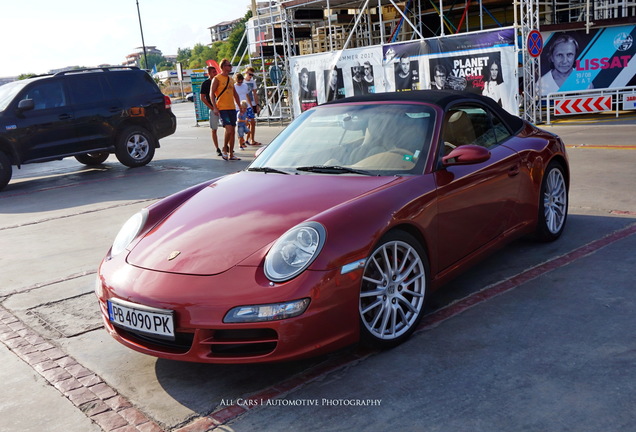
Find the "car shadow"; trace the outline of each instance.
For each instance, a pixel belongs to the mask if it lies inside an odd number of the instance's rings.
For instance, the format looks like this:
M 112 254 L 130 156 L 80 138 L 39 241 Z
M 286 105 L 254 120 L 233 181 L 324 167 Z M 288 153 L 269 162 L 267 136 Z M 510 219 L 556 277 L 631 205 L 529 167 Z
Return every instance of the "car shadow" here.
M 228 405 L 248 404 L 249 400 L 280 395 L 314 379 L 324 379 L 328 372 L 342 369 L 346 366 L 358 363 L 369 355 L 382 355 L 384 351 L 367 349 L 357 344 L 331 354 L 306 360 L 274 364 L 236 365 L 219 365 L 184 363 L 160 359 L 156 361 L 155 371 L 158 381 L 169 396 L 201 416 L 206 416 Z M 570 214 L 566 231 L 558 241 L 551 243 L 540 243 L 528 238 L 522 238 L 494 254 L 429 296 L 424 320 L 439 311 L 492 285 L 522 273 L 529 269 L 563 256 L 608 234 L 629 226 L 636 221 L 632 218 Z M 421 325 L 416 332 L 434 331 Z M 418 344 L 418 338 L 412 338 L 405 344 Z
M 146 166 L 135 168 L 128 168 L 116 162 L 109 161 L 99 166 L 89 167 L 67 161 L 58 161 L 46 164 L 46 169 L 31 164 L 25 167 L 29 171 L 15 177 L 0 193 L 1 213 L 13 214 L 54 211 L 91 205 L 105 206 L 113 202 L 150 200 L 161 198 L 207 180 L 238 171 L 246 167 L 249 161 L 243 160 L 229 163 L 220 159 L 194 158 L 190 159 L 179 159 L 157 160 Z

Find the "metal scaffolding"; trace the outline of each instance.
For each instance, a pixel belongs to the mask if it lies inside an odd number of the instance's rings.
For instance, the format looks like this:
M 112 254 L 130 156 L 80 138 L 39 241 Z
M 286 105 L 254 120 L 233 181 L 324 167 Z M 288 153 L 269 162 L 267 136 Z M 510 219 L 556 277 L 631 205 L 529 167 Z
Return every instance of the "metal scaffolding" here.
M 539 30 L 539 9 L 538 0 L 524 0 L 520 1 L 515 1 L 515 22 L 518 22 L 518 31 L 521 34 L 519 50 L 522 55 L 522 81 L 521 79 L 522 94 L 523 118 L 534 123 L 538 123 L 541 119 L 541 101 L 537 84 L 540 78 L 540 58 L 537 56 L 532 56 L 527 48 L 528 39 L 531 32 Z M 519 9 L 517 18 L 517 8 Z
M 292 117 L 288 96 L 291 92 L 291 81 L 288 75 L 290 57 L 309 54 L 385 44 L 509 26 L 515 26 L 519 40 L 517 49 L 522 62 L 520 66 L 523 116 L 533 122 L 541 121 L 541 105 L 537 83 L 540 77 L 540 59 L 529 55 L 527 47 L 528 35 L 534 30 L 540 30 L 540 25 L 557 25 L 574 23 L 588 30 L 595 25 L 593 21 L 636 16 L 636 1 L 630 0 L 480 0 L 271 0 L 257 2 L 253 0 L 253 17 L 247 26 L 250 63 L 259 73 L 261 99 L 266 102 L 261 118 L 269 120 L 288 119 Z

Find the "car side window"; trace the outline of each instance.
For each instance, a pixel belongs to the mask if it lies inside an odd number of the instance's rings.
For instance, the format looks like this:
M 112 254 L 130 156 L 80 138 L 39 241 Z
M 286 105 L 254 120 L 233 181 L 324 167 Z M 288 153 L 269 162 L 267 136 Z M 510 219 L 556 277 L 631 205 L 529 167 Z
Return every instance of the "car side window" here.
M 60 81 L 51 81 L 47 80 L 46 82 L 38 83 L 29 88 L 26 93 L 21 99 L 32 99 L 34 103 L 34 110 L 43 110 L 66 106 L 67 104 L 66 98 L 62 84 Z
M 131 98 L 154 94 L 158 92 L 157 86 L 149 75 L 144 72 L 137 73 L 130 71 L 116 71 L 109 75 L 108 79 L 113 92 L 116 96 Z
M 492 121 L 497 143 L 501 143 L 511 137 L 512 135 L 508 129 L 498 116 L 492 114 Z
M 510 133 L 506 127 L 500 119 L 485 108 L 480 106 L 456 106 L 447 112 L 445 119 L 443 138 L 446 150 L 446 154 L 455 147 L 468 144 L 477 145 L 490 149 L 510 137 Z
M 84 76 L 75 76 L 70 79 L 68 83 L 71 98 L 76 105 L 81 105 L 100 102 L 106 99 L 102 83 L 102 78 L 96 74 L 88 74 Z

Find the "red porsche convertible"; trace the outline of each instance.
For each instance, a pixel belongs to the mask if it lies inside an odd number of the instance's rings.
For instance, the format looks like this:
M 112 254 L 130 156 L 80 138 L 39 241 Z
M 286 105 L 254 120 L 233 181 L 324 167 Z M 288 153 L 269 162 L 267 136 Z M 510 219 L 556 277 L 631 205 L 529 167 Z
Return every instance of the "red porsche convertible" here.
M 200 184 L 159 201 L 131 217 L 122 228 L 99 269 L 96 291 L 107 331 L 119 342 L 139 352 L 168 359 L 215 363 L 273 362 L 317 355 L 361 341 L 380 347 L 391 347 L 408 339 L 422 317 L 427 295 L 482 258 L 520 236 L 531 235 L 542 241 L 553 241 L 562 234 L 567 218 L 569 171 L 564 144 L 558 137 L 505 112 L 489 98 L 465 93 L 442 91 L 414 91 L 353 97 L 318 106 L 302 114 L 271 143 L 246 170 Z

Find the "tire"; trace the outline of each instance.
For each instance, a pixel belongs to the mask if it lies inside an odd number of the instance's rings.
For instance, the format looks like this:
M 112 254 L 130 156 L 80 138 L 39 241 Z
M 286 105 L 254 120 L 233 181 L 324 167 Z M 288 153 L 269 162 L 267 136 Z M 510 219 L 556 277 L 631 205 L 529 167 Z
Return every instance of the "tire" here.
M 115 153 L 118 160 L 124 165 L 130 167 L 138 167 L 146 165 L 153 159 L 155 151 L 155 140 L 151 133 L 145 128 L 138 126 L 132 126 L 123 130 L 119 136 L 116 145 L 116 149 Z
M 568 188 L 563 167 L 558 162 L 552 161 L 548 166 L 543 177 L 540 192 L 540 196 L 537 226 L 535 233 L 537 240 L 544 242 L 548 242 L 553 241 L 559 238 L 563 231 L 566 223 L 568 207 Z
M 415 330 L 423 315 L 426 291 L 429 278 L 428 260 L 424 250 L 417 240 L 404 231 L 395 231 L 387 234 L 375 248 L 367 260 L 364 270 L 360 292 L 359 305 L 361 340 L 364 344 L 379 348 L 391 348 L 405 341 Z
M 9 182 L 12 176 L 12 167 L 11 162 L 8 156 L 4 152 L 0 151 L 0 190 L 2 190 Z
M 98 153 L 91 153 L 80 155 L 75 156 L 77 161 L 88 166 L 92 166 L 99 165 L 106 161 L 109 156 L 109 152 L 100 152 Z

